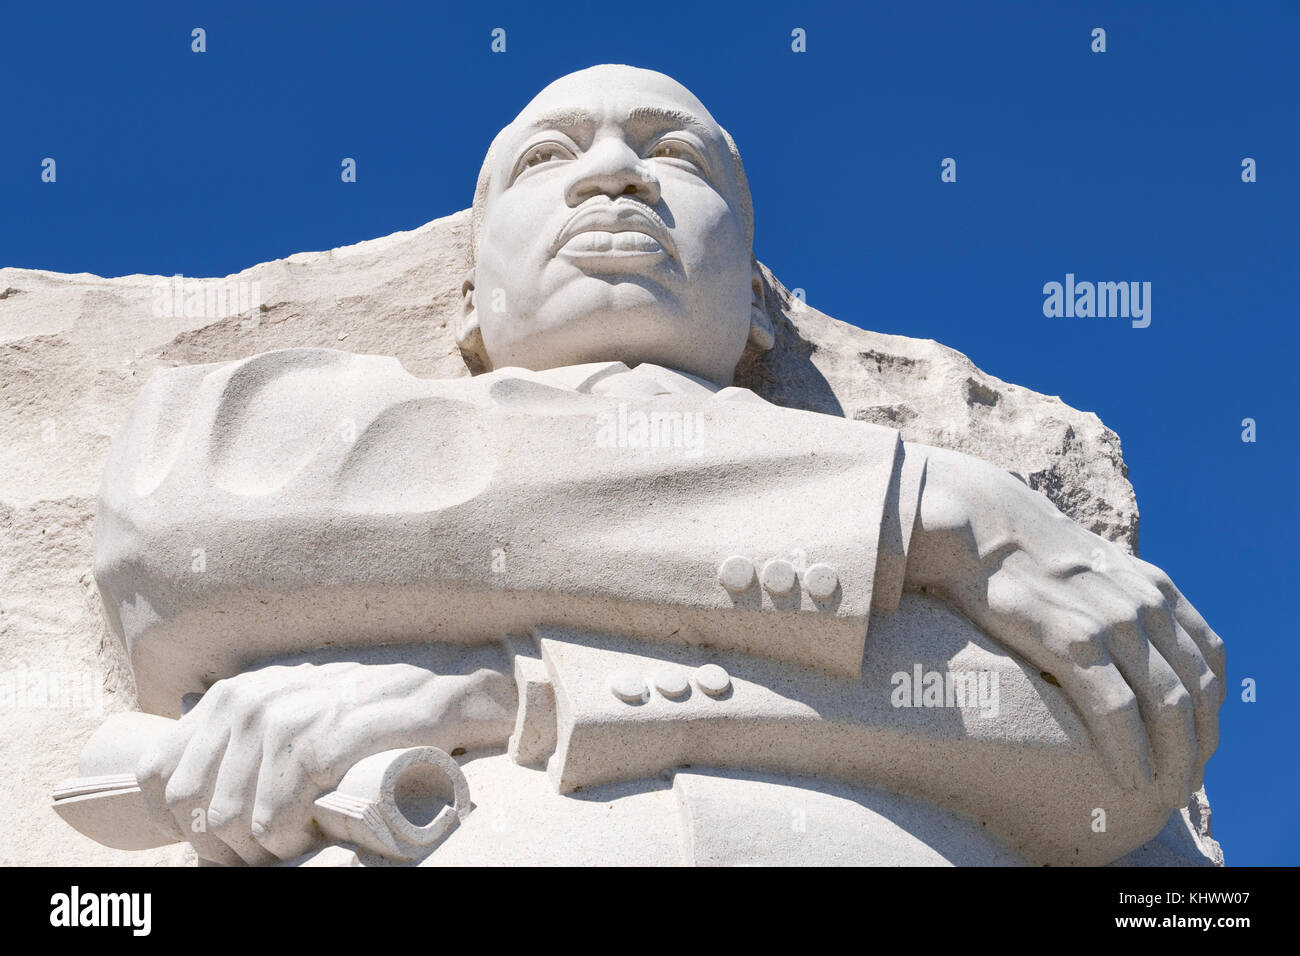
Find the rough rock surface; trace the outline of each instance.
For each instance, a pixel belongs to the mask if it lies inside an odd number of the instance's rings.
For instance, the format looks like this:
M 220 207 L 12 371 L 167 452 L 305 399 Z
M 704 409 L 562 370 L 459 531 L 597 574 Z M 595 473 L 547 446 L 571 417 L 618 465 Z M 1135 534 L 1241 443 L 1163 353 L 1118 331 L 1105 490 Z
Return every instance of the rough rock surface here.
M 154 368 L 235 359 L 282 347 L 313 346 L 398 357 L 416 376 L 453 377 L 470 374 L 453 338 L 468 250 L 468 210 L 412 230 L 326 252 L 306 253 L 254 266 L 223 281 L 249 283 L 261 304 L 247 315 L 160 315 L 155 296 L 160 277 L 137 275 L 113 278 L 0 268 L 0 522 L 0 718 L 7 775 L 0 777 L 0 864 L 192 863 L 189 849 L 173 848 L 129 854 L 99 846 L 63 825 L 47 807 L 51 787 L 74 772 L 81 745 L 105 714 L 134 708 L 134 688 L 120 650 L 106 630 L 89 567 L 95 498 L 108 444 L 146 378 Z M 874 333 L 837 321 L 799 302 L 765 269 L 777 347 L 742 364 L 736 380 L 776 403 L 896 426 L 906 439 L 968 452 L 1011 470 L 1086 527 L 1136 552 L 1138 513 L 1117 437 L 1096 416 L 984 373 L 961 354 L 932 341 Z M 1122 861 L 1130 864 L 1222 863 L 1222 852 L 1209 834 L 1209 809 L 1202 793 L 1189 810 L 1173 817 L 1161 836 Z

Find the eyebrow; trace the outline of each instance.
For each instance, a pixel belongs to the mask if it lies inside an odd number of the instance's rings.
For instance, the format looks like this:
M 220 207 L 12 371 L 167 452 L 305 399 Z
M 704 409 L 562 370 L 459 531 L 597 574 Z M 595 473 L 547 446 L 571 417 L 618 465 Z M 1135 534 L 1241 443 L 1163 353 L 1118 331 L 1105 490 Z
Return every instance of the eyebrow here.
M 707 142 L 711 142 L 715 137 L 709 126 L 692 114 L 683 110 L 650 106 L 632 108 L 628 115 L 629 122 L 664 128 L 675 126 L 691 129 Z
M 590 112 L 580 109 L 567 108 L 551 110 L 540 115 L 527 125 L 526 129 L 534 130 L 539 129 L 552 129 L 569 130 L 580 127 L 588 127 L 596 125 L 596 119 Z
M 709 125 L 687 111 L 653 106 L 642 106 L 631 109 L 626 118 L 627 122 L 642 127 L 659 127 L 656 131 L 675 126 L 690 129 L 710 144 L 717 136 Z M 542 113 L 526 126 L 526 130 L 557 129 L 567 131 L 583 128 L 592 128 L 600 122 L 590 111 L 578 108 L 561 108 Z

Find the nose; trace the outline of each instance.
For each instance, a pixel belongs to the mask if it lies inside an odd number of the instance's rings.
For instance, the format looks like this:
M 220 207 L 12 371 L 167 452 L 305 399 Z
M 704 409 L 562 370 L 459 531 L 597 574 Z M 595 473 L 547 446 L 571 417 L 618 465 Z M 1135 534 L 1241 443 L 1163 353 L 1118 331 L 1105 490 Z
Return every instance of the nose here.
M 661 187 L 651 164 L 644 161 L 621 137 L 609 136 L 597 141 L 587 153 L 571 166 L 572 174 L 565 190 L 565 198 L 568 205 L 574 207 L 597 195 L 604 195 L 614 198 L 624 195 L 633 196 L 652 206 L 660 200 Z

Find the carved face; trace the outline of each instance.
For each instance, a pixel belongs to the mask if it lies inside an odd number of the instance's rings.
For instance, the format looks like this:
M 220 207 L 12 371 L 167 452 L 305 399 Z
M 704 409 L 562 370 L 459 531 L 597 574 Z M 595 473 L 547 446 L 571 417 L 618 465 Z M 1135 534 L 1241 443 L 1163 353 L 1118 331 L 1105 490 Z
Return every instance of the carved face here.
M 752 253 L 742 219 L 741 188 L 724 133 L 698 100 L 679 83 L 659 73 L 622 66 L 599 66 L 564 77 L 546 87 L 494 141 L 490 184 L 479 228 L 472 303 L 492 367 L 519 366 L 536 370 L 595 361 L 652 362 L 729 385 L 749 335 L 753 270 Z

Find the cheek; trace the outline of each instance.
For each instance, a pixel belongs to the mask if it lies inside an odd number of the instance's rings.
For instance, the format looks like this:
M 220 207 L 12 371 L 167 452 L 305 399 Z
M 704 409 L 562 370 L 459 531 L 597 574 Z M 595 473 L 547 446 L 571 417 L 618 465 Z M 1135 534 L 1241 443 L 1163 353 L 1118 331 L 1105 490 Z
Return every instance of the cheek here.
M 507 202 L 503 198 L 494 203 L 489 216 L 485 216 L 479 239 L 475 270 L 476 305 L 480 314 L 480 323 L 497 324 L 493 321 L 506 318 L 527 304 L 524 300 L 536 290 L 545 259 L 537 250 L 544 230 L 528 220 L 528 208 L 516 202 Z
M 684 263 L 688 278 L 688 295 L 708 297 L 718 307 L 744 307 L 747 316 L 752 292 L 750 286 L 752 274 L 751 253 L 739 224 L 728 212 L 710 222 L 707 229 L 700 232 L 701 242 L 699 248 L 690 253 L 683 253 Z
M 550 238 L 547 232 L 547 218 L 542 197 L 532 190 L 515 187 L 493 200 L 484 217 L 479 238 L 479 258 L 491 263 L 494 270 L 505 278 L 531 264 L 544 262 L 547 244 Z
M 707 196 L 698 196 L 683 212 L 681 220 L 689 239 L 678 244 L 687 278 L 686 296 L 689 310 L 694 314 L 710 316 L 716 324 L 718 335 L 731 346 L 742 347 L 749 334 L 752 268 L 752 251 L 746 240 L 740 218 L 717 193 L 709 188 Z M 685 219 L 688 211 L 692 218 Z
M 730 274 L 739 262 L 746 273 L 749 268 L 750 251 L 746 243 L 739 217 L 713 189 L 702 184 L 692 189 L 683 191 L 678 202 L 673 205 L 678 221 L 674 234 L 687 271 L 696 275 L 714 273 Z

